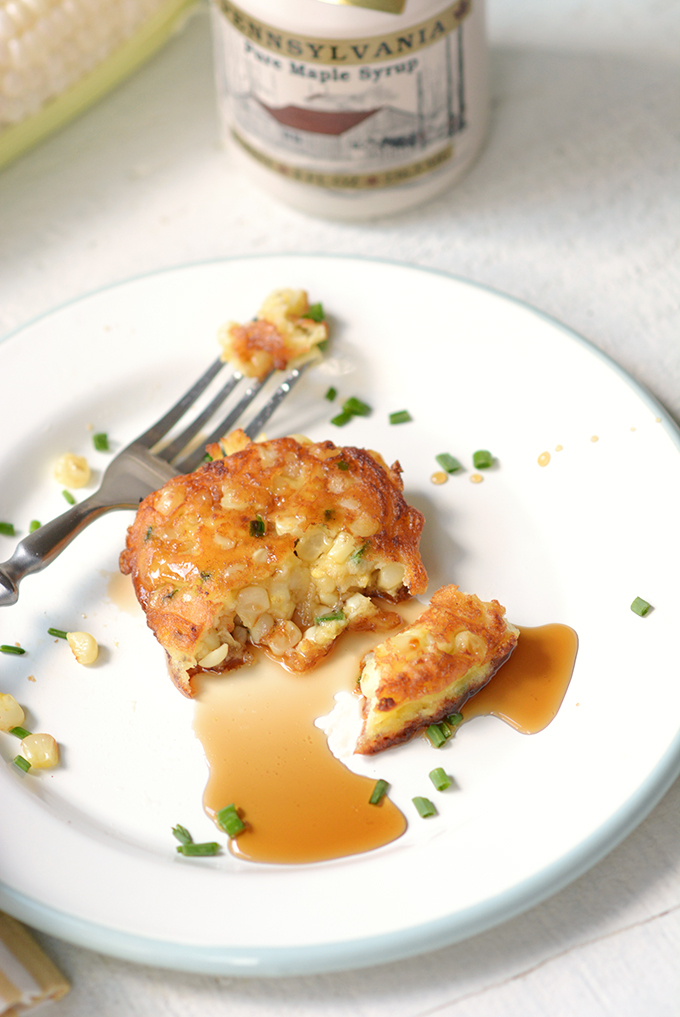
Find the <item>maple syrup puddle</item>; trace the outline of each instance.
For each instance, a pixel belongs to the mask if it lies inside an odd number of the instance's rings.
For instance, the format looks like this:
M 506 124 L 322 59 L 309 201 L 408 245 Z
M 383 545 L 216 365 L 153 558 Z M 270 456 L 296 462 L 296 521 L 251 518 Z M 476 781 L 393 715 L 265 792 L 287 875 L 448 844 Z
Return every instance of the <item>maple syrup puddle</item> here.
M 212 819 L 221 808 L 234 802 L 247 825 L 246 830 L 230 842 L 230 850 L 238 857 L 257 862 L 298 864 L 328 860 L 372 850 L 396 840 L 406 830 L 406 818 L 386 796 L 378 807 L 368 803 L 375 781 L 352 773 L 330 753 L 324 733 L 313 725 L 315 720 L 332 709 L 336 692 L 355 690 L 360 658 L 387 635 L 383 633 L 354 633 L 339 641 L 329 660 L 306 674 L 292 674 L 262 655 L 255 664 L 223 677 L 199 676 L 195 679 L 197 697 L 194 729 L 204 748 L 209 767 L 209 777 L 202 804 Z M 480 715 L 495 715 L 524 733 L 535 733 L 548 725 L 558 711 L 571 678 L 577 650 L 577 634 L 567 626 L 557 624 L 521 629 L 517 649 L 488 685 L 462 708 L 465 721 Z M 411 623 L 424 608 L 422 604 L 398 605 L 407 623 Z

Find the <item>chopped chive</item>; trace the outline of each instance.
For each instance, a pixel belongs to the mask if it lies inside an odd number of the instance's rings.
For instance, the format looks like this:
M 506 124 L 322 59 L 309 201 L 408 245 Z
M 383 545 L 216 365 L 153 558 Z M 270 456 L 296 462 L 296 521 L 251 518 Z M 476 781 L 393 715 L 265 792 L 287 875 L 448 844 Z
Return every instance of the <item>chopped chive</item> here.
M 369 799 L 369 804 L 373 804 L 376 805 L 380 803 L 385 795 L 389 787 L 389 783 L 383 779 L 379 779 L 376 783 Z
M 348 463 L 344 460 L 339 460 L 337 463 L 338 468 L 343 471 L 348 471 L 350 468 Z
M 324 511 L 324 517 L 327 521 L 328 520 L 332 519 L 334 516 L 334 509 L 326 508 Z
M 433 803 L 428 799 L 423 797 L 418 796 L 411 799 L 421 817 L 426 818 L 437 814 L 437 810 Z
M 149 540 L 151 538 L 153 531 L 153 526 L 149 525 L 145 534 L 144 539 L 145 542 Z
M 325 339 L 316 344 L 317 348 L 320 352 L 325 352 L 328 347 L 329 343 L 329 339 Z
M 408 410 L 401 410 L 389 414 L 389 424 L 399 424 L 409 422 L 413 419 Z
M 8 522 L 0 522 L 0 534 L 11 536 L 15 536 L 15 529 L 13 524 Z
M 355 416 L 368 416 L 371 412 L 371 407 L 366 403 L 356 397 L 349 397 L 343 404 L 342 409 L 344 413 L 348 413 Z
M 211 573 L 208 571 L 201 571 L 199 574 L 199 578 L 204 582 L 209 581 L 211 578 Z
M 93 434 L 92 439 L 94 447 L 97 451 L 109 451 L 109 444 L 108 435 L 103 432 Z
M 202 458 L 202 461 L 208 463 L 213 461 L 213 457 L 209 454 L 211 453 L 206 452 Z
M 323 308 L 321 302 L 317 302 L 316 304 L 310 305 L 305 315 L 305 317 L 317 322 L 322 322 L 324 318 Z
M 33 532 L 41 527 L 40 521 L 33 519 L 29 524 L 29 532 Z
M 31 769 L 31 763 L 24 757 L 18 754 L 13 761 L 15 765 L 26 773 Z
M 67 639 L 67 631 L 59 629 L 50 627 L 47 631 L 51 635 L 63 639 Z
M 172 828 L 172 832 L 175 837 L 181 844 L 185 845 L 193 843 L 193 838 L 186 828 L 178 824 Z
M 457 727 L 464 720 L 462 713 L 458 712 L 459 713 L 454 713 L 446 717 L 446 724 L 453 728 Z
M 262 537 L 265 532 L 265 524 L 263 518 L 258 514 L 255 519 L 250 521 L 249 528 L 250 536 L 255 537 Z
M 339 611 L 330 613 L 323 615 L 315 617 L 315 624 L 319 624 L 325 622 L 340 621 L 345 619 L 345 615 L 343 611 L 339 609 Z
M 442 453 L 435 457 L 436 462 L 448 473 L 452 473 L 456 472 L 462 468 L 461 463 L 453 456 L 448 453 Z
M 220 852 L 220 845 L 216 842 L 192 843 L 177 844 L 176 851 L 185 856 L 213 856 Z
M 441 766 L 430 771 L 429 776 L 436 790 L 443 791 L 449 788 L 452 783 L 452 779 Z
M 474 452 L 472 458 L 474 467 L 477 469 L 484 469 L 488 468 L 492 465 L 494 458 L 490 451 L 482 449 Z
M 366 541 L 362 546 L 352 553 L 349 559 L 349 564 L 358 564 L 361 560 L 368 549 L 371 546 L 370 541 Z
M 332 418 L 330 422 L 336 426 L 340 427 L 345 425 L 352 419 L 353 415 L 344 411 Z
M 426 734 L 432 745 L 437 748 L 442 747 L 447 741 L 450 736 L 450 730 L 443 724 L 431 724 L 426 729 Z
M 62 494 L 65 500 L 71 505 L 75 505 L 76 501 L 75 497 L 67 489 L 62 490 Z
M 651 605 L 643 599 L 637 596 L 630 606 L 632 611 L 639 616 L 644 616 L 651 610 Z
M 6 644 L 2 644 L 0 647 L 0 651 L 5 653 L 19 655 L 23 655 L 26 651 L 22 648 L 18 646 L 10 645 Z
M 20 726 L 16 726 L 10 729 L 10 733 L 19 738 L 22 739 L 30 735 L 32 733 Z
M 325 399 L 329 401 L 334 401 L 337 396 L 337 389 L 331 385 L 327 390 L 325 394 Z
M 245 824 L 238 814 L 235 804 L 232 803 L 217 812 L 216 817 L 218 823 L 231 839 L 237 836 L 245 829 Z

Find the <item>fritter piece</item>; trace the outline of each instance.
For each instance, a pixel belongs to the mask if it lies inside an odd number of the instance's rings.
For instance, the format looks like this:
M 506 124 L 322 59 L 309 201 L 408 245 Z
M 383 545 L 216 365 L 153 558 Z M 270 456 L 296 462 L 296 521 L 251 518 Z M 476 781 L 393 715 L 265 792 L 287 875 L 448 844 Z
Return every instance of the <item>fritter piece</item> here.
M 308 316 L 310 309 L 307 294 L 304 290 L 283 289 L 275 291 L 268 296 L 255 319 L 244 325 L 229 322 L 218 331 L 218 339 L 223 349 L 222 358 L 245 376 L 262 379 L 273 369 L 284 370 L 289 364 L 295 367 L 308 360 L 319 356 L 319 344 L 328 338 L 328 326 L 325 320 L 317 321 Z
M 362 754 L 372 754 L 408 740 L 418 731 L 460 710 L 464 703 L 484 686 L 507 659 L 516 646 L 519 630 L 505 620 L 505 609 L 496 601 L 484 602 L 474 595 L 461 593 L 456 586 L 445 586 L 434 594 L 428 607 L 412 625 L 389 638 L 364 657 L 360 679 L 363 724 L 355 751 Z
M 396 626 L 401 617 L 369 599 L 374 596 L 393 603 L 425 591 L 427 579 L 418 548 L 424 517 L 403 499 L 399 464 L 388 467 L 378 453 L 358 448 L 339 448 L 329 441 L 315 443 L 290 437 L 253 444 L 240 430 L 210 449 L 214 460 L 188 475 L 178 476 L 142 501 L 119 562 L 122 572 L 130 574 L 149 625 L 167 652 L 173 680 L 186 695 L 192 696 L 191 678 L 200 671 L 222 672 L 249 661 L 248 643 L 258 645 L 292 671 L 307 671 L 325 655 L 343 629 L 378 629 Z

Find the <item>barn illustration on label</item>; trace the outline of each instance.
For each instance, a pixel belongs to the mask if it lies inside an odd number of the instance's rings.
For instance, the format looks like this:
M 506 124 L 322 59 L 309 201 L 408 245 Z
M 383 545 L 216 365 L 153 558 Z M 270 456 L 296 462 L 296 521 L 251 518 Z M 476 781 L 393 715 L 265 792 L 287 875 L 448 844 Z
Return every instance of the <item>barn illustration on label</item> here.
M 261 143 L 267 151 L 288 152 L 310 165 L 323 163 L 350 166 L 365 172 L 403 163 L 448 144 L 467 127 L 464 66 L 463 23 L 434 44 L 400 59 L 344 66 L 334 66 L 274 55 L 242 37 L 232 36 L 233 54 L 228 76 L 233 128 L 253 143 Z

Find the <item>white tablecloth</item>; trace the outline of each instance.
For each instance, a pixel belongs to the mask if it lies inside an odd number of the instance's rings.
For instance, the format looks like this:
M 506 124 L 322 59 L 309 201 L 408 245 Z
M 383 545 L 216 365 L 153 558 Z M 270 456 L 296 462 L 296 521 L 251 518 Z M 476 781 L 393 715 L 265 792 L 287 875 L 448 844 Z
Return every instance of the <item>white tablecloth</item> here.
M 680 46 L 680 4 L 675 0 L 555 0 L 489 0 L 493 101 L 489 141 L 473 171 L 449 193 L 419 210 L 363 225 L 327 223 L 282 207 L 235 173 L 219 144 L 207 17 L 203 11 L 148 66 L 84 116 L 0 174 L 0 336 L 61 303 L 103 285 L 168 266 L 230 255 L 283 251 L 364 254 L 447 270 L 517 296 L 568 324 L 613 357 L 680 419 L 680 220 L 677 56 Z M 122 963 L 40 934 L 40 942 L 74 983 L 71 994 L 52 1008 L 61 1017 L 181 1014 L 185 1017 L 294 1017 L 322 1013 L 335 1017 L 446 1017 L 550 1016 L 675 1017 L 680 1014 L 680 847 L 678 839 L 679 782 L 637 830 L 596 867 L 553 898 L 503 926 L 435 954 L 370 970 L 285 980 L 252 980 L 189 975 Z

